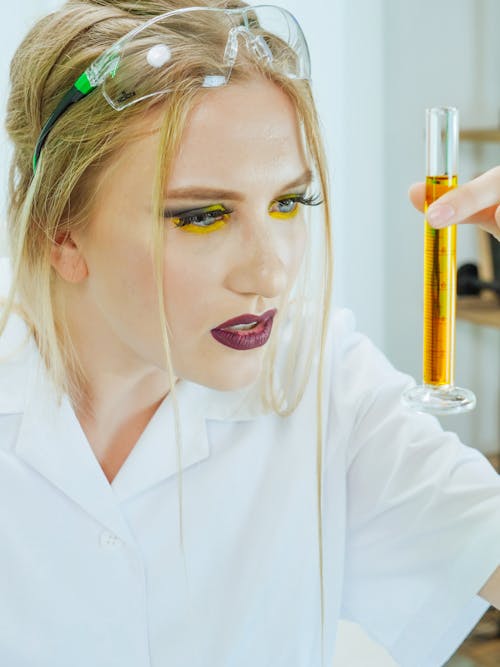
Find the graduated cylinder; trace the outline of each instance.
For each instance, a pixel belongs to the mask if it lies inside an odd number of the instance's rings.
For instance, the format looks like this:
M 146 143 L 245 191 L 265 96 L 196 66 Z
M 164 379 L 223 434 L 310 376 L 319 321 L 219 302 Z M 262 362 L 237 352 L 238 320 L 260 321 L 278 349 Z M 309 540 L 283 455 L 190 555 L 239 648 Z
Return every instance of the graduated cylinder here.
M 445 386 L 454 384 L 456 293 L 456 225 L 451 225 L 442 229 L 433 229 L 425 217 L 424 252 L 424 285 L 423 380 L 425 385 Z M 458 110 L 451 107 L 426 109 L 426 190 L 425 211 L 437 199 L 450 190 L 457 187 L 458 137 Z

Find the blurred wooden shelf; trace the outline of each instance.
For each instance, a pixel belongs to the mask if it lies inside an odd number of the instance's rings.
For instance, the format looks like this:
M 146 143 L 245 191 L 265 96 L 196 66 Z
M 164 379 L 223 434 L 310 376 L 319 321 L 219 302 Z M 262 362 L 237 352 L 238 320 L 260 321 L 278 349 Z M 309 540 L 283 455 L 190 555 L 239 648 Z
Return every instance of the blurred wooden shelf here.
M 498 658 L 500 654 L 500 612 L 491 606 L 486 612 L 477 625 L 468 636 L 457 651 L 447 663 L 442 667 L 498 667 L 499 663 Z
M 500 142 L 500 129 L 496 128 L 487 129 L 487 128 L 478 129 L 474 129 L 465 129 L 461 130 L 459 135 L 461 140 L 467 141 L 488 142 Z
M 476 296 L 462 296 L 457 298 L 457 309 L 456 314 L 457 318 L 477 324 L 500 328 L 500 301 L 496 300 L 488 300 L 482 299 Z
M 495 469 L 500 473 L 500 454 L 487 454 L 486 457 Z

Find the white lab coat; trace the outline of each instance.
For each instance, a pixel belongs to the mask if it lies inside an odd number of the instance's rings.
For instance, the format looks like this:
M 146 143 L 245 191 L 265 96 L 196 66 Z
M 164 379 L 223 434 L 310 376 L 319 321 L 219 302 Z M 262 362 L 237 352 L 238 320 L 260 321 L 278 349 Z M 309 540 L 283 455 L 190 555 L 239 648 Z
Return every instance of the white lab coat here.
M 105 477 L 66 398 L 58 408 L 33 341 L 12 361 L 0 365 L 0 666 L 11 667 L 320 667 L 320 610 L 316 504 L 315 383 L 312 379 L 299 409 L 288 419 L 261 412 L 256 402 L 244 401 L 249 392 L 220 392 L 185 381 L 178 384 L 183 436 L 184 537 L 188 565 L 185 573 L 178 542 L 177 464 L 172 405 L 167 398 L 160 406 L 111 485 Z M 475 595 L 500 563 L 500 478 L 480 452 L 461 444 L 454 434 L 443 432 L 435 418 L 411 413 L 400 406 L 400 393 L 412 379 L 396 371 L 366 337 L 355 332 L 352 315 L 343 309 L 332 318 L 324 393 L 325 427 L 323 522 L 326 631 L 325 665 L 332 665 L 338 618 L 356 621 L 404 667 L 438 667 L 448 659 L 490 605 Z M 13 316 L 0 345 L 0 355 L 19 341 L 24 326 Z

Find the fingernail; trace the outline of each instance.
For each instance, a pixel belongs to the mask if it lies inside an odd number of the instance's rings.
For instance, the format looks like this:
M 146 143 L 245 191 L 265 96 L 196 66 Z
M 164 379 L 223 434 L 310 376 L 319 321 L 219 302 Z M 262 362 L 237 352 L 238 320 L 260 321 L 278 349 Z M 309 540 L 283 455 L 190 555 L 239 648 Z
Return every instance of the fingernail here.
M 429 207 L 426 216 L 427 220 L 432 226 L 437 227 L 442 227 L 446 225 L 453 217 L 455 215 L 455 211 L 453 207 L 447 204 L 434 204 Z

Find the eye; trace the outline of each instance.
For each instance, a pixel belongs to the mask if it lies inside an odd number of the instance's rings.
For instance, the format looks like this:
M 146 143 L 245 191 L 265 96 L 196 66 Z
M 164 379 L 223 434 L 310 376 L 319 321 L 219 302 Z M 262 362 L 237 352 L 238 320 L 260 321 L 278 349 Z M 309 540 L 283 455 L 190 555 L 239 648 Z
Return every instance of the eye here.
M 285 219 L 293 218 L 299 213 L 299 204 L 310 206 L 315 206 L 323 203 L 319 195 L 314 195 L 309 197 L 303 194 L 291 194 L 274 201 L 269 208 L 269 212 L 275 217 Z
M 232 211 L 219 204 L 198 209 L 178 212 L 168 211 L 164 211 L 164 216 L 172 221 L 175 227 L 182 228 L 186 231 L 197 233 L 209 233 L 223 227 L 227 222 Z
M 291 197 L 274 202 L 270 212 L 279 214 L 291 217 L 297 214 L 299 205 L 297 199 Z

